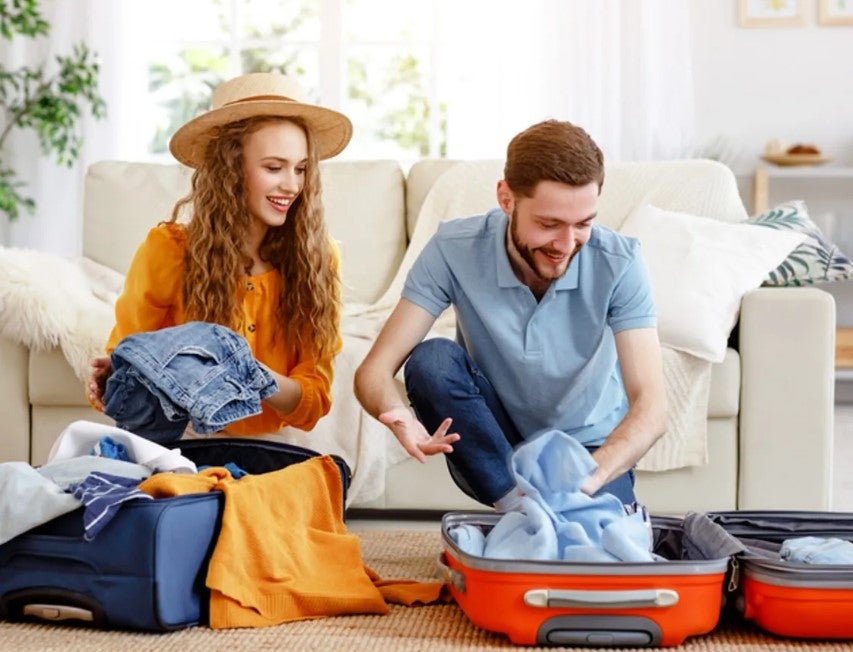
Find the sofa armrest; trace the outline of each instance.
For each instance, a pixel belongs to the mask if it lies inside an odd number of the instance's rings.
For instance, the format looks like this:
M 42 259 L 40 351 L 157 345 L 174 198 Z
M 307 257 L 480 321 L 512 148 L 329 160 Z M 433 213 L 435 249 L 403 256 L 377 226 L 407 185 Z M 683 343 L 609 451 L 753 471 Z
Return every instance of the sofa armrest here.
M 739 340 L 742 369 L 740 422 L 738 508 L 743 509 L 796 509 L 821 510 L 830 508 L 834 411 L 835 302 L 831 295 L 818 288 L 760 288 L 745 295 L 741 307 Z
M 0 402 L 0 415 L 2 419 L 0 426 L 0 462 L 11 461 L 30 462 L 30 416 L 28 392 L 28 370 L 29 352 L 25 347 L 14 342 L 7 338 L 0 336 Z

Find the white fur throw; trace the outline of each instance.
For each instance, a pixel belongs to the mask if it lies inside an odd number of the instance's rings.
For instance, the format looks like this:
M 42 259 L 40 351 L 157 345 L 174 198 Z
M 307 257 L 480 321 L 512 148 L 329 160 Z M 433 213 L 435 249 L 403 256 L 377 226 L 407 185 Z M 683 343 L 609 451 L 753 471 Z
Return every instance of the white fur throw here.
M 124 282 L 121 274 L 85 258 L 72 259 L 26 249 L 0 248 L 0 334 L 35 351 L 45 351 L 56 346 L 61 349 L 77 377 L 82 381 L 89 377 L 91 357 L 103 354 L 104 346 L 114 322 L 113 304 Z

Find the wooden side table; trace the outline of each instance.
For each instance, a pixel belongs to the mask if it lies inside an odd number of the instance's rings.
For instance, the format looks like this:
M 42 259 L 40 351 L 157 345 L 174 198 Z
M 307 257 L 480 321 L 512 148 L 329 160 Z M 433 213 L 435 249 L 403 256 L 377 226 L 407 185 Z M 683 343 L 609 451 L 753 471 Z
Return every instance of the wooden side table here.
M 752 204 L 751 211 L 753 215 L 761 214 L 769 208 L 769 175 L 767 167 L 758 167 L 755 171 L 752 184 Z
M 756 168 L 753 176 L 752 187 L 752 199 L 751 214 L 756 215 L 765 211 L 769 208 L 770 187 L 771 181 L 775 179 L 810 180 L 837 180 L 850 185 L 853 189 L 853 167 L 829 166 L 787 166 L 763 165 Z M 853 191 L 851 191 L 851 198 L 853 198 Z

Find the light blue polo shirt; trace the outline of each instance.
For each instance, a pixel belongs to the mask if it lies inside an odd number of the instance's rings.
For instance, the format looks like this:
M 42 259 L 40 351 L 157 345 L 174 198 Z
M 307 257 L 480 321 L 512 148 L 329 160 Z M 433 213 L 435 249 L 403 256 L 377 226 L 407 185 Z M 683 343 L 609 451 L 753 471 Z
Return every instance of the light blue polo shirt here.
M 489 379 L 521 435 L 527 438 L 545 429 L 559 429 L 576 437 L 584 445 L 600 445 L 623 418 L 628 407 L 612 334 L 627 329 L 655 327 L 656 321 L 651 289 L 638 241 L 594 224 L 588 242 L 573 259 L 563 277 L 554 281 L 538 303 L 531 290 L 514 275 L 505 246 L 508 217 L 498 208 L 485 215 L 443 222 L 413 265 L 401 295 L 437 317 L 452 304 L 457 316 L 457 339 Z

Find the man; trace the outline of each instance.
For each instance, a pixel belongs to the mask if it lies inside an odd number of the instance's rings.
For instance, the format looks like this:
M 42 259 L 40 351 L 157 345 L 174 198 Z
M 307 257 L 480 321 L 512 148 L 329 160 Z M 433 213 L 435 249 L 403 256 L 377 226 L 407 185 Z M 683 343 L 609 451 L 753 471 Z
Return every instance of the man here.
M 514 508 L 520 497 L 507 462 L 514 447 L 543 430 L 558 429 L 575 437 L 590 450 L 598 466 L 580 488 L 587 494 L 609 491 L 627 503 L 634 502 L 633 466 L 664 432 L 666 424 L 662 363 L 650 286 L 637 241 L 594 224 L 604 173 L 602 152 L 585 131 L 569 123 L 551 120 L 534 125 L 516 136 L 508 147 L 503 179 L 497 183 L 498 207 L 485 215 L 443 223 L 422 252 L 408 275 L 401 298 L 355 376 L 355 393 L 366 410 L 389 428 L 409 454 L 423 462 L 426 455 L 445 453 L 453 480 L 470 496 L 501 511 Z M 457 316 L 457 342 L 439 338 L 423 340 L 438 316 L 452 304 Z M 392 379 L 406 359 L 405 382 L 414 413 L 403 404 Z M 459 434 L 449 433 L 451 421 Z

